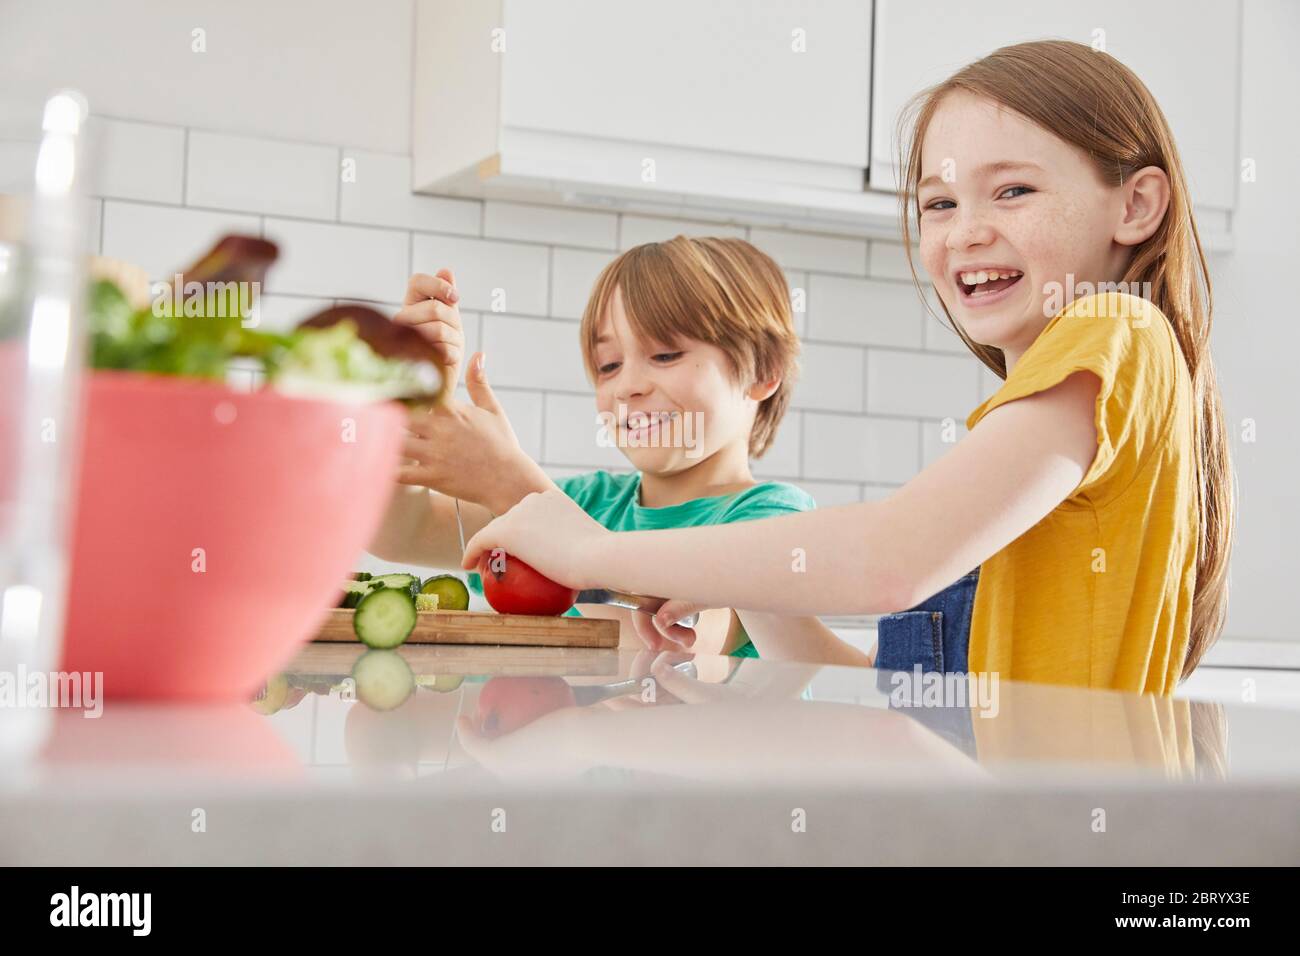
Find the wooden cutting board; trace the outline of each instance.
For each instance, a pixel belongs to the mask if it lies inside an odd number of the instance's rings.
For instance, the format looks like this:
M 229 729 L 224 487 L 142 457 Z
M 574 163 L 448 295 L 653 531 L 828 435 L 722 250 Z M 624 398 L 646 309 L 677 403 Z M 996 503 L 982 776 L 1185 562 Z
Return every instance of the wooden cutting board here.
M 619 621 L 614 619 L 512 615 L 466 611 L 419 611 L 416 626 L 405 643 L 423 644 L 515 645 L 522 646 L 616 648 L 619 642 Z M 354 609 L 330 609 L 329 615 L 314 640 L 322 642 L 359 642 L 353 627 Z

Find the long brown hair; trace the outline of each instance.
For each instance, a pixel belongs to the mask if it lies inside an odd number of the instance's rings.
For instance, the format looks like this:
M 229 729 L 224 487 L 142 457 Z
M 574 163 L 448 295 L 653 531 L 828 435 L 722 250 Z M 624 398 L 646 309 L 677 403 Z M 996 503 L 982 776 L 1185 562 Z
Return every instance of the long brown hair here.
M 911 265 L 912 223 L 920 232 L 917 189 L 921 173 L 921 148 L 926 130 L 943 96 L 962 90 L 1002 104 L 1088 154 L 1105 182 L 1116 187 L 1138 170 L 1152 165 L 1165 171 L 1170 183 L 1170 206 L 1155 233 L 1135 248 L 1123 281 L 1151 291 L 1150 298 L 1170 322 L 1190 374 L 1196 408 L 1197 475 L 1200 528 L 1190 637 L 1181 676 L 1186 679 L 1222 631 L 1227 606 L 1228 572 L 1235 513 L 1230 456 L 1218 387 L 1210 350 L 1212 291 L 1205 257 L 1194 220 L 1186 178 L 1166 118 L 1143 82 L 1129 69 L 1110 55 L 1070 41 L 1035 41 L 1001 48 L 913 98 L 900 121 L 901 218 L 905 248 Z M 939 300 L 950 325 L 982 363 L 1005 380 L 1005 359 L 1001 349 L 973 342 Z M 913 264 L 912 272 L 919 289 L 922 283 Z

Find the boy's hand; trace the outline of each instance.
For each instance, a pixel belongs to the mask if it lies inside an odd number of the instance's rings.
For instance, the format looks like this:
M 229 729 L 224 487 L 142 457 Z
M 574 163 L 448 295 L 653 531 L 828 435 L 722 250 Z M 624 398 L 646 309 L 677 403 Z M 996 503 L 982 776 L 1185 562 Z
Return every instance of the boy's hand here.
M 690 651 L 694 646 L 697 636 L 696 630 L 675 623 L 693 613 L 699 613 L 709 609 L 708 605 L 694 603 L 671 599 L 663 604 L 650 620 L 652 627 L 666 643 L 665 648 L 674 646 Z
M 485 372 L 484 353 L 475 353 L 465 382 L 473 403 L 469 405 L 450 399 L 427 408 L 417 408 L 410 417 L 403 451 L 404 463 L 397 478 L 402 484 L 423 485 L 443 494 L 482 504 L 496 514 L 507 510 L 525 494 L 550 484 L 542 471 L 522 450 L 506 415 L 491 390 Z
M 682 650 L 693 651 L 699 635 L 696 630 L 675 623 L 693 613 L 701 613 L 711 608 L 707 605 L 669 599 L 653 615 L 644 611 L 632 610 L 631 616 L 635 633 L 650 651 Z
M 560 490 L 554 489 L 540 493 L 531 493 L 507 512 L 485 526 L 467 542 L 462 567 L 468 570 L 475 569 L 482 554 L 500 548 L 530 565 L 542 574 L 563 585 L 581 589 L 600 586 L 603 571 L 601 553 L 612 534 L 593 519 L 575 502 Z
M 445 382 L 443 395 L 451 397 L 459 380 L 460 368 L 464 358 L 464 338 L 462 322 L 458 307 L 459 295 L 456 289 L 454 276 L 450 269 L 442 269 L 434 276 L 418 273 L 411 276 L 408 282 L 403 308 L 397 312 L 392 321 L 412 325 L 433 344 L 444 365 Z

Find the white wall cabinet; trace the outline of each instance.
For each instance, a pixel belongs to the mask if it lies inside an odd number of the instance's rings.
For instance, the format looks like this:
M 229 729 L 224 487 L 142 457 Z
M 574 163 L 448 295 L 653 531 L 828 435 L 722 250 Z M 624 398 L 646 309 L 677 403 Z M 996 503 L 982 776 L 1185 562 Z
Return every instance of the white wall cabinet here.
M 414 60 L 413 187 L 423 192 L 584 203 L 661 212 L 744 212 L 748 218 L 806 226 L 820 223 L 895 238 L 897 231 L 895 127 L 901 107 L 914 93 L 1001 45 L 1034 38 L 1063 37 L 1090 44 L 1097 40 L 1142 75 L 1169 116 L 1188 171 L 1202 230 L 1216 248 L 1227 245 L 1239 169 L 1240 0 L 1038 0 L 989 0 L 974 6 L 942 0 L 688 0 L 417 0 Z
M 458 194 L 676 205 L 680 207 L 807 210 L 864 215 L 878 208 L 894 215 L 894 199 L 866 192 L 872 48 L 872 9 L 861 0 L 657 0 L 653 3 L 586 0 L 419 0 L 415 56 L 414 183 L 416 190 Z
M 1062 38 L 1088 44 L 1100 39 L 1106 51 L 1128 65 L 1141 77 L 1165 112 L 1174 133 L 1190 183 L 1200 228 L 1217 249 L 1226 246 L 1241 166 L 1237 133 L 1240 83 L 1241 9 L 1238 0 L 1054 0 L 985 0 L 978 4 L 961 4 L 943 0 L 876 0 L 876 26 L 872 110 L 871 187 L 890 190 L 897 189 L 897 119 L 906 102 L 917 92 L 940 81 L 965 64 L 1006 45 L 1031 39 Z

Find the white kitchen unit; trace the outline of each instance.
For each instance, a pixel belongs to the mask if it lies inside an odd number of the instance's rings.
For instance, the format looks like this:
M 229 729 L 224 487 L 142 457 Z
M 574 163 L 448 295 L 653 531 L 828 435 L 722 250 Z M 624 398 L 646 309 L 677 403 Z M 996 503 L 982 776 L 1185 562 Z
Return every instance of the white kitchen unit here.
M 558 201 L 565 200 L 665 211 L 736 210 L 883 220 L 892 232 L 897 208 L 894 197 L 865 191 L 872 53 L 872 4 L 854 0 L 782 0 L 778 2 L 663 0 L 652 4 L 608 3 L 592 0 L 557 2 L 422 0 L 417 4 L 412 183 L 417 191 Z
M 897 189 L 897 120 L 912 95 L 944 79 L 961 66 L 1006 45 L 1036 39 L 1060 38 L 1100 47 L 1132 68 L 1149 88 L 1170 121 L 1191 186 L 1201 235 L 1217 250 L 1227 245 L 1241 167 L 1238 144 L 1238 111 L 1240 76 L 1241 10 L 1237 0 L 1142 0 L 1094 0 L 1086 4 L 1061 0 L 987 0 L 978 4 L 956 4 L 942 0 L 876 0 L 870 184 L 876 189 Z
M 1213 249 L 1227 248 L 1241 162 L 1237 135 L 1240 65 L 1241 3 L 1103 0 L 1085 5 L 1065 0 L 994 0 L 974 6 L 935 0 L 728 0 L 614 4 L 588 0 L 418 0 L 414 73 L 413 188 L 420 192 L 572 203 L 709 218 L 733 216 L 807 228 L 825 227 L 897 238 L 895 131 L 900 109 L 913 94 L 1003 44 L 1056 36 L 1102 47 L 1135 68 L 1169 115 L 1190 178 L 1203 237 Z

